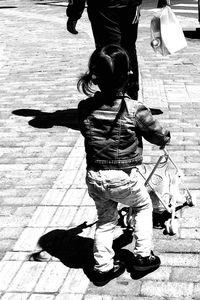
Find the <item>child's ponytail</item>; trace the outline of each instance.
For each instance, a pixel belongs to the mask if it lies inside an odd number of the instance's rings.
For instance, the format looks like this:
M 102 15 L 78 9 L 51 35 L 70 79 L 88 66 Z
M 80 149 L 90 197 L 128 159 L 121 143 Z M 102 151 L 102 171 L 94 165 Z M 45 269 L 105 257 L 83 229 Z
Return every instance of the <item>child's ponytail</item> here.
M 78 90 L 89 96 L 96 91 L 92 87 L 97 84 L 101 91 L 115 95 L 121 92 L 125 93 L 128 81 L 129 61 L 129 57 L 124 49 L 117 45 L 108 45 L 99 50 L 95 50 L 91 56 L 88 66 L 88 71 L 79 78 L 77 85 Z

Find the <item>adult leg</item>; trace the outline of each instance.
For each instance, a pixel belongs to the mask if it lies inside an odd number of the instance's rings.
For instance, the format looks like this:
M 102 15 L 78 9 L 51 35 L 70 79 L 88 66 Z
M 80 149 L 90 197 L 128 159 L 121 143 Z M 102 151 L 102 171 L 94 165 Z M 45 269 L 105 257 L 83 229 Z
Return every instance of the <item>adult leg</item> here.
M 129 77 L 129 82 L 127 92 L 132 99 L 137 100 L 138 98 L 139 83 L 138 66 L 137 54 L 136 47 L 135 43 L 136 43 L 138 27 L 138 23 L 132 24 L 134 18 L 136 13 L 136 7 L 132 8 L 130 12 L 125 8 L 112 8 L 100 9 L 88 7 L 88 15 L 90 20 L 94 38 L 96 47 L 97 48 L 110 44 L 116 44 L 121 46 L 125 48 L 129 55 L 131 64 L 131 68 L 132 72 Z
M 88 6 L 88 16 L 90 21 L 96 46 L 96 48 L 102 47 L 109 44 L 115 44 L 120 45 L 121 43 L 121 32 L 119 24 L 119 21 L 118 10 L 114 8 L 105 7 L 97 7 L 93 5 L 89 5 L 91 6 Z
M 129 55 L 131 64 L 131 68 L 132 74 L 130 74 L 129 84 L 127 92 L 132 99 L 136 100 L 138 99 L 139 83 L 139 75 L 138 64 L 137 53 L 136 44 L 138 32 L 138 20 L 137 13 L 138 15 L 138 10 L 137 6 L 129 5 L 126 9 L 122 10 L 120 15 L 121 21 L 120 19 L 121 37 L 121 43 L 122 47 L 124 47 Z

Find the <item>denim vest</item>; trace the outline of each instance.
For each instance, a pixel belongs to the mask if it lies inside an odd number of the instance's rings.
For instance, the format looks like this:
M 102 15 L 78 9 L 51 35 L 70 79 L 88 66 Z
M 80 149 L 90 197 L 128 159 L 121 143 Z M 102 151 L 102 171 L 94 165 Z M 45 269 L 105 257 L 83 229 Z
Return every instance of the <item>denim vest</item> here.
M 169 142 L 170 137 L 170 133 L 162 128 L 158 121 L 154 119 L 149 109 L 145 107 L 142 103 L 133 100 L 126 97 L 121 97 L 117 98 L 109 105 L 108 101 L 102 93 L 97 92 L 94 96 L 80 102 L 78 106 L 79 119 L 80 129 L 85 139 L 85 146 L 87 166 L 88 169 L 93 168 L 101 170 L 106 169 L 118 169 L 125 170 L 130 169 L 142 163 L 142 147 L 143 149 L 142 137 L 154 144 L 162 146 Z

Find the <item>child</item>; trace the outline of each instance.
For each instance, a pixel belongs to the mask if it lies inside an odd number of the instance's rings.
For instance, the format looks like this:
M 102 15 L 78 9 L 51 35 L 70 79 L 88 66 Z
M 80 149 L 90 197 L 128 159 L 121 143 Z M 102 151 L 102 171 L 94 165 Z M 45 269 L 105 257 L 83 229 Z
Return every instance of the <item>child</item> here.
M 142 162 L 142 136 L 148 141 L 159 146 L 164 147 L 170 140 L 170 133 L 162 128 L 158 121 L 154 119 L 149 109 L 139 102 L 131 99 L 125 94 L 129 75 L 129 59 L 126 51 L 119 46 L 115 45 L 108 45 L 99 50 L 95 50 L 91 56 L 89 63 L 89 68 L 88 72 L 81 76 L 77 85 L 79 91 L 82 91 L 90 97 L 80 102 L 78 106 L 80 128 L 81 132 L 85 139 L 85 146 L 87 166 L 87 171 L 86 180 L 89 194 L 95 202 L 98 218 L 94 240 L 94 255 L 95 263 L 93 275 L 95 285 L 101 286 L 123 273 L 125 269 L 123 262 L 114 260 L 114 252 L 112 247 L 114 230 L 118 222 L 118 212 L 117 208 L 118 202 L 133 207 L 135 218 L 135 230 L 134 232 L 136 240 L 134 251 L 134 257 L 132 264 L 133 269 L 137 271 L 150 271 L 160 266 L 160 261 L 159 257 L 155 256 L 152 251 L 152 205 L 151 200 L 142 180 L 138 174 L 137 168 Z M 97 85 L 100 91 L 95 92 L 92 85 Z

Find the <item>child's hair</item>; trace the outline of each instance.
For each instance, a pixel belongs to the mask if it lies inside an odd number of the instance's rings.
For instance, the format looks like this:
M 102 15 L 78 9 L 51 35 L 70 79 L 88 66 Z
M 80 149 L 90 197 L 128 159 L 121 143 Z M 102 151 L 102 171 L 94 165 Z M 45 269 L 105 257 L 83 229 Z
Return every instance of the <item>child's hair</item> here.
M 117 45 L 113 45 L 111 44 L 93 52 L 89 60 L 88 71 L 79 78 L 77 85 L 78 90 L 88 96 L 94 93 L 93 85 L 98 85 L 101 91 L 105 91 L 111 94 L 117 94 L 120 92 L 124 93 L 125 92 L 128 81 L 129 63 L 129 59 L 128 55 L 125 50 L 121 47 Z

